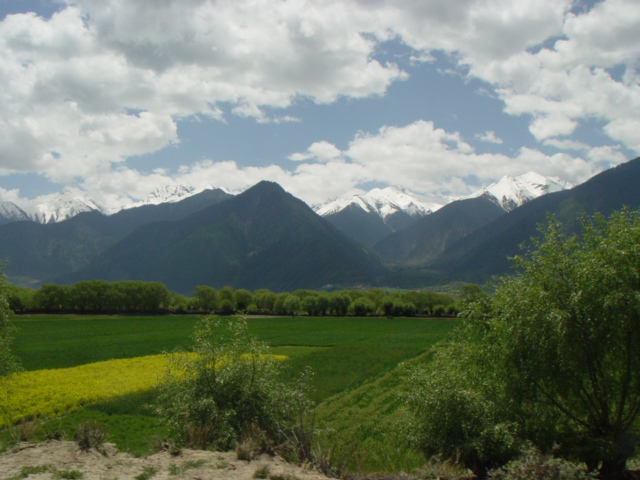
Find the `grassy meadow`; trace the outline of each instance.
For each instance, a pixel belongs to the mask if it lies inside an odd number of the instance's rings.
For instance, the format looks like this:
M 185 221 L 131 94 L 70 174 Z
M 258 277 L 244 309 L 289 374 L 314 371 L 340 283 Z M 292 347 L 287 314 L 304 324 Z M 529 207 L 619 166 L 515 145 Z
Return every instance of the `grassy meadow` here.
M 404 448 L 399 440 L 402 436 L 403 408 L 397 394 L 401 387 L 400 363 L 413 360 L 423 354 L 428 347 L 441 340 L 454 328 L 456 321 L 451 319 L 398 318 L 302 317 L 248 318 L 250 332 L 271 346 L 271 353 L 288 356 L 286 375 L 296 374 L 308 366 L 313 370 L 312 396 L 316 404 L 316 424 L 323 433 L 323 447 L 335 457 L 348 450 L 343 460 L 349 467 L 362 471 L 407 469 L 418 465 L 421 460 L 417 454 Z M 14 351 L 21 358 L 26 372 L 52 378 L 81 366 L 106 361 L 115 379 L 126 374 L 124 359 L 138 359 L 133 363 L 141 366 L 142 356 L 148 361 L 157 355 L 189 344 L 197 317 L 173 315 L 159 316 L 125 316 L 36 315 L 15 317 L 16 332 Z M 153 379 L 157 378 L 158 365 L 148 370 L 143 387 L 127 390 L 112 388 L 112 393 L 88 398 L 74 412 L 43 412 L 55 417 L 47 421 L 39 435 L 43 436 L 54 430 L 70 434 L 76 424 L 85 421 L 97 421 L 107 429 L 110 440 L 120 448 L 138 454 L 148 453 L 154 440 L 166 435 L 164 427 L 146 406 L 154 399 Z M 33 397 L 46 395 L 44 379 L 39 388 L 37 380 L 33 385 Z M 62 380 L 57 380 L 59 388 L 72 389 Z

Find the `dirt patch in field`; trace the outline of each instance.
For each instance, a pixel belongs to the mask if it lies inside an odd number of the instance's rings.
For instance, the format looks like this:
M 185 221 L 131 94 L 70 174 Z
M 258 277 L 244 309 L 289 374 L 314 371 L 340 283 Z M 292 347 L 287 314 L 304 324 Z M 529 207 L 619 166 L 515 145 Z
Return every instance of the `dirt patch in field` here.
M 82 480 L 118 480 L 132 479 L 146 472 L 153 480 L 183 479 L 206 480 L 254 480 L 256 472 L 261 469 L 262 476 L 274 480 L 325 480 L 329 477 L 300 465 L 290 464 L 278 457 L 263 456 L 250 462 L 237 460 L 235 452 L 217 452 L 190 450 L 185 449 L 176 457 L 165 451 L 144 457 L 135 457 L 127 453 L 120 452 L 111 444 L 105 444 L 104 455 L 96 451 L 81 452 L 75 443 L 68 441 L 47 441 L 39 444 L 22 443 L 0 455 L 0 479 L 19 478 L 27 478 L 31 480 L 48 480 L 56 478 L 76 478 L 74 471 L 82 473 Z

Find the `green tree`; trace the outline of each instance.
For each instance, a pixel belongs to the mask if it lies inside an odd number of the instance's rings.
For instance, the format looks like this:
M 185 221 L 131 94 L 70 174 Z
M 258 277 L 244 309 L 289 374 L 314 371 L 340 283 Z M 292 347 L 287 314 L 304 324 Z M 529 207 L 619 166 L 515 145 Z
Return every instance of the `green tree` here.
M 265 289 L 261 289 L 253 292 L 253 298 L 255 303 L 260 311 L 264 313 L 269 313 L 274 311 L 274 305 L 276 298 L 276 294 L 269 290 Z
M 306 312 L 310 316 L 317 316 L 319 313 L 318 298 L 317 296 L 309 295 L 304 298 L 301 303 L 301 309 Z
M 14 328 L 11 321 L 12 313 L 9 307 L 7 296 L 9 288 L 4 271 L 5 265 L 0 263 L 0 377 L 4 377 L 15 371 L 19 368 L 19 363 L 17 359 L 11 352 L 12 333 Z
M 197 308 L 200 309 L 205 310 L 210 312 L 217 309 L 219 301 L 217 291 L 213 288 L 209 286 L 201 285 L 197 285 L 193 293 L 193 296 L 196 300 Z
M 36 307 L 51 312 L 58 312 L 61 310 L 72 308 L 71 301 L 71 287 L 65 285 L 45 284 L 34 294 L 34 302 Z
M 351 315 L 360 316 L 364 316 L 376 313 L 376 307 L 374 302 L 367 297 L 362 296 L 353 301 L 348 308 L 348 313 Z
M 237 310 L 240 311 L 245 311 L 250 303 L 252 303 L 252 293 L 245 289 L 239 289 L 234 292 L 234 298 Z
M 246 322 L 243 318 L 231 318 L 225 319 L 210 317 L 202 320 L 196 325 L 193 348 L 184 354 L 170 354 L 169 359 L 169 369 L 165 381 L 161 385 L 156 411 L 166 421 L 177 438 L 189 446 L 201 448 L 211 447 L 226 450 L 233 448 L 243 434 L 256 429 L 267 439 L 280 445 L 286 440 L 296 437 L 300 416 L 311 408 L 303 387 L 282 383 L 282 362 L 268 354 L 268 347 L 249 334 Z
M 300 298 L 296 295 L 291 295 L 287 296 L 283 303 L 283 309 L 285 314 L 293 316 L 301 312 L 302 306 L 301 308 L 301 303 Z
M 522 440 L 528 439 L 545 452 L 555 443 L 562 445 L 558 454 L 583 460 L 591 469 L 598 467 L 602 479 L 621 479 L 628 459 L 634 454 L 637 442 L 635 426 L 640 413 L 640 237 L 640 213 L 624 210 L 606 219 L 600 216 L 582 222 L 582 236 L 563 235 L 560 225 L 552 219 L 527 254 L 514 258 L 519 274 L 502 278 L 497 284 L 494 297 L 477 297 L 462 314 L 466 322 L 446 348 L 440 348 L 430 366 L 410 376 L 414 391 L 408 398 L 416 413 L 418 438 L 426 453 L 464 452 L 466 459 L 477 467 L 487 467 L 493 461 L 507 461 Z
M 343 292 L 332 292 L 329 296 L 329 300 L 328 311 L 333 314 L 337 316 L 343 316 L 347 313 L 349 306 L 351 302 L 351 298 Z

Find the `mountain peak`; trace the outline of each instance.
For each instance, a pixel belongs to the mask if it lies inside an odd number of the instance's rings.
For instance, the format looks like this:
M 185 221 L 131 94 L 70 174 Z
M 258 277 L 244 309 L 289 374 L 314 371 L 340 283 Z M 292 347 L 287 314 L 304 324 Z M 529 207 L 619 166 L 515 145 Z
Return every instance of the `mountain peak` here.
M 80 213 L 93 211 L 104 212 L 104 207 L 91 200 L 85 199 L 76 194 L 68 192 L 64 192 L 56 195 L 47 202 L 35 204 L 31 203 L 24 208 L 32 220 L 41 223 L 54 223 L 62 221 L 75 216 Z
M 317 214 L 324 217 L 336 214 L 350 206 L 358 207 L 366 212 L 376 214 L 385 221 L 390 217 L 397 213 L 405 213 L 412 217 L 421 217 L 429 214 L 441 207 L 441 205 L 430 204 L 426 204 L 418 200 L 414 194 L 400 187 L 392 186 L 384 188 L 375 188 L 363 194 L 352 195 L 335 199 L 313 207 Z
M 527 173 L 516 177 L 506 176 L 484 188 L 465 198 L 474 198 L 482 196 L 486 196 L 500 206 L 506 211 L 510 211 L 537 197 L 550 193 L 572 188 L 571 184 L 562 181 L 555 177 L 546 177 L 535 172 L 531 171 Z
M 191 186 L 183 185 L 173 185 L 160 186 L 150 193 L 143 199 L 137 202 L 125 206 L 123 209 L 128 209 L 135 208 L 146 205 L 157 205 L 165 203 L 174 203 L 195 195 L 205 190 L 214 190 L 218 188 L 210 185 L 200 188 L 195 188 Z M 229 193 L 226 190 L 222 189 L 225 193 Z

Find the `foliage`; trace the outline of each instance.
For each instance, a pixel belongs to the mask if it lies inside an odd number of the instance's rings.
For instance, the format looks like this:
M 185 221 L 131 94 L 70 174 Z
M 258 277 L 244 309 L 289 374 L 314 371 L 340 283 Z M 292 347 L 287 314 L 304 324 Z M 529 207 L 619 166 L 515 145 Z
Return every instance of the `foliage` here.
M 376 313 L 376 307 L 374 302 L 370 299 L 366 297 L 360 297 L 355 300 L 349 305 L 348 312 L 350 315 L 359 316 L 365 316 Z
M 205 310 L 210 312 L 218 308 L 219 299 L 218 298 L 218 292 L 213 288 L 209 286 L 201 285 L 195 288 L 193 295 L 195 302 L 195 307 L 200 310 Z
M 478 298 L 463 312 L 466 322 L 447 346 L 437 350 L 432 364 L 414 371 L 410 378 L 413 390 L 408 401 L 417 415 L 416 435 L 425 453 L 460 454 L 462 460 L 480 474 L 510 459 L 526 438 L 542 449 L 549 449 L 556 442 L 562 446 L 558 453 L 585 461 L 591 470 L 599 465 L 602 478 L 620 478 L 627 460 L 634 452 L 636 441 L 634 426 L 640 412 L 640 289 L 640 213 L 624 211 L 613 214 L 608 220 L 599 216 L 583 221 L 582 238 L 563 236 L 560 224 L 551 220 L 527 255 L 514 259 L 520 275 L 501 278 L 493 298 Z
M 78 425 L 74 435 L 74 439 L 81 451 L 87 452 L 93 449 L 103 452 L 103 444 L 106 437 L 106 432 L 104 428 L 97 423 L 89 422 L 85 422 Z
M 249 428 L 257 428 L 271 440 L 282 441 L 295 426 L 294 414 L 309 407 L 308 402 L 297 387 L 283 384 L 280 378 L 281 360 L 269 355 L 266 345 L 249 335 L 246 321 L 241 318 L 223 319 L 209 316 L 197 324 L 194 336 L 194 345 L 190 354 L 176 354 L 169 356 L 170 366 L 161 385 L 159 400 L 155 407 L 157 413 L 166 420 L 175 435 L 185 443 L 202 448 L 208 446 L 226 450 L 231 449 Z
M 83 473 L 77 470 L 63 470 L 59 471 L 55 471 L 53 477 L 53 478 L 57 479 L 70 480 L 78 480 L 83 478 Z
M 199 460 L 191 460 L 183 462 L 180 466 L 173 464 L 169 465 L 169 475 L 179 475 L 184 474 L 187 470 L 191 469 L 198 468 L 206 464 L 206 460 L 201 459 Z
M 11 343 L 12 345 L 14 327 L 11 320 L 12 315 L 7 298 L 8 290 L 8 286 L 4 272 L 4 265 L 0 263 L 0 379 L 19 369 L 19 364 L 17 358 L 12 354 Z
M 343 316 L 347 314 L 347 311 L 351 301 L 350 297 L 340 292 L 332 292 L 329 297 L 328 312 L 337 316 Z
M 302 308 L 300 298 L 296 295 L 291 294 L 287 296 L 284 301 L 282 307 L 283 310 L 286 315 L 295 315 L 301 312 Z
M 108 282 L 101 280 L 79 281 L 72 286 L 66 285 L 46 284 L 34 292 L 31 307 L 51 313 L 65 312 L 96 313 L 133 312 L 156 313 L 169 307 L 170 295 L 165 285 L 159 282 L 124 281 L 116 282 Z
M 511 461 L 502 468 L 492 471 L 489 476 L 491 479 L 502 480 L 594 480 L 598 478 L 596 472 L 588 472 L 584 465 L 577 465 L 571 462 L 561 459 L 555 458 L 549 454 L 544 454 L 534 447 L 530 447 L 522 453 L 518 459 Z
M 148 467 L 144 467 L 143 472 L 139 474 L 134 477 L 135 480 L 148 480 L 155 476 L 158 472 L 158 468 L 151 466 L 146 466 Z
M 48 464 L 43 465 L 33 466 L 28 466 L 22 467 L 19 474 L 15 476 L 11 477 L 5 480 L 19 480 L 27 478 L 30 475 L 35 475 L 49 472 L 54 471 L 53 465 Z

